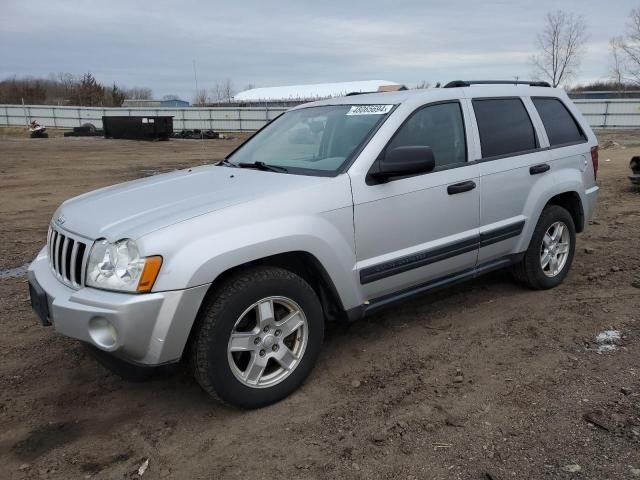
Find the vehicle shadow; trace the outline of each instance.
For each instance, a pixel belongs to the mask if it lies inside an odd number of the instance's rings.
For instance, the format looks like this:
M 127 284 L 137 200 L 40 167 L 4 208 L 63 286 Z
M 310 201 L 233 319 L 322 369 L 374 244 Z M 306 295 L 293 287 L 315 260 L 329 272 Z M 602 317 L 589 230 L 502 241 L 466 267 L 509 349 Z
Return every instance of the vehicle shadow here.
M 434 321 L 433 311 L 438 310 L 438 316 L 447 317 L 458 309 L 461 303 L 469 302 L 473 306 L 483 293 L 494 293 L 498 295 L 512 294 L 523 291 L 522 287 L 517 285 L 508 271 L 504 270 L 497 270 L 472 280 L 423 294 L 404 302 L 390 305 L 362 320 L 350 323 L 331 322 L 327 324 L 325 339 L 325 345 L 346 340 L 351 336 L 360 336 L 358 325 L 363 322 L 381 327 L 386 325 L 395 326 L 398 322 L 414 324 L 423 324 Z
M 242 414 L 243 410 L 223 404 L 212 399 L 201 389 L 190 373 L 185 361 L 173 366 L 141 371 L 126 365 L 122 365 L 92 347 L 84 346 L 82 356 L 78 361 L 83 376 L 72 381 L 76 384 L 91 383 L 91 375 L 98 375 L 98 379 L 93 379 L 94 386 L 101 394 L 117 392 L 112 398 L 124 408 L 129 405 L 146 417 L 151 412 L 187 411 L 194 415 L 221 417 Z M 326 367 L 331 361 L 331 357 L 359 339 L 367 338 L 371 330 L 375 330 L 378 336 L 403 324 L 428 324 L 433 321 L 432 310 L 437 310 L 439 317 L 448 317 L 454 314 L 463 302 L 475 303 L 488 290 L 492 296 L 509 294 L 521 290 L 511 279 L 508 273 L 497 271 L 468 282 L 424 295 L 381 311 L 365 319 L 351 323 L 329 322 L 326 329 L 324 351 L 319 358 L 318 365 L 307 384 L 320 380 Z M 81 404 L 85 400 L 81 395 L 68 400 Z M 108 369 L 109 373 L 101 370 L 97 363 Z M 95 392 L 88 391 L 85 395 L 94 396 Z M 298 402 L 289 398 L 283 402 Z M 70 405 L 65 405 L 64 410 L 68 410 Z

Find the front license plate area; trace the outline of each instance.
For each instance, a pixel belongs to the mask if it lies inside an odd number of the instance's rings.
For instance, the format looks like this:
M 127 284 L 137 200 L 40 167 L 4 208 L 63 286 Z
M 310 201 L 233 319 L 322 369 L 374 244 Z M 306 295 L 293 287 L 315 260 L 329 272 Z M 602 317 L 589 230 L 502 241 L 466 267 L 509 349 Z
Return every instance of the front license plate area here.
M 32 308 L 44 326 L 48 326 L 51 325 L 47 295 L 40 285 L 34 280 L 30 280 L 29 285 L 30 299 Z

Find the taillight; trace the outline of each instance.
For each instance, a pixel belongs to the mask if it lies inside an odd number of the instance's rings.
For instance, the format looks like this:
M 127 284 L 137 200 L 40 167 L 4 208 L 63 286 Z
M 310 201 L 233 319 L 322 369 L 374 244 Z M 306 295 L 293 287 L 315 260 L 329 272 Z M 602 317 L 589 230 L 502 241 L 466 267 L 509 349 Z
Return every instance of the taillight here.
M 594 179 L 597 179 L 597 175 L 599 163 L 599 148 L 597 145 L 591 148 L 591 156 L 594 174 Z

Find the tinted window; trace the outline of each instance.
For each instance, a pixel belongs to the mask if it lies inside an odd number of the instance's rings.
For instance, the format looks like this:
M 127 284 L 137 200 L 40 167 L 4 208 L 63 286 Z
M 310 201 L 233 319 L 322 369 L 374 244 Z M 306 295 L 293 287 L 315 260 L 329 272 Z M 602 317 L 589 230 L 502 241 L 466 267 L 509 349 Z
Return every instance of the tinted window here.
M 437 167 L 452 164 L 466 162 L 466 143 L 463 117 L 459 103 L 455 102 L 428 106 L 417 111 L 401 126 L 387 148 L 391 148 L 403 146 L 427 146 L 432 149 Z
M 551 146 L 580 142 L 587 140 L 577 124 L 577 123 L 566 107 L 560 100 L 553 98 L 532 98 L 533 102 L 542 120 Z
M 531 150 L 537 147 L 536 135 L 531 121 L 524 105 L 520 99 L 490 99 L 474 100 L 473 105 L 478 125 L 480 137 L 482 154 L 483 158 L 516 153 Z

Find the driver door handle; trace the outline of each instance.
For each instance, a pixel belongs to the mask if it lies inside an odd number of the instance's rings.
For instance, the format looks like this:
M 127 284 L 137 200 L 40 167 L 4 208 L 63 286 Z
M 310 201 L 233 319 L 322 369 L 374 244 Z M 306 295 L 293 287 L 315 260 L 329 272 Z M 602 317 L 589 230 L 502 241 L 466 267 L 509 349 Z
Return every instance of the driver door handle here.
M 543 164 L 545 163 L 541 164 L 530 167 L 529 171 L 531 175 L 534 175 L 543 173 L 551 169 L 549 164 Z
M 472 190 L 476 188 L 476 183 L 470 180 L 463 182 L 459 183 L 450 185 L 447 188 L 447 193 L 450 195 L 458 194 Z

